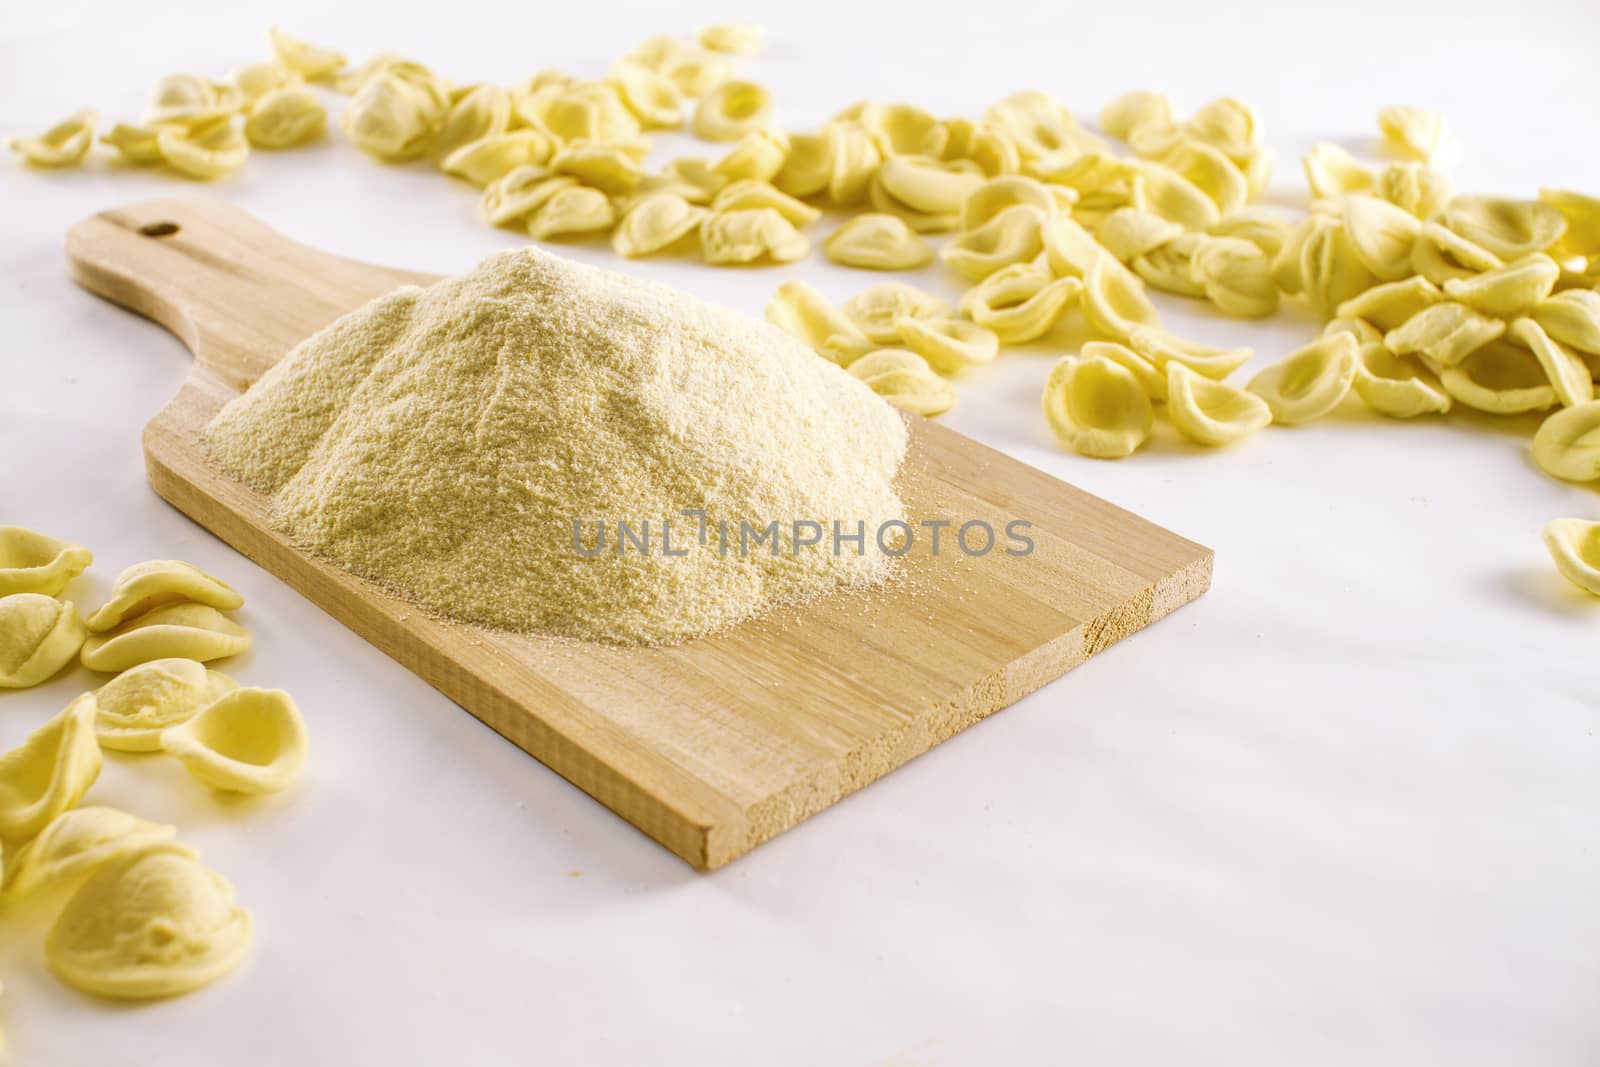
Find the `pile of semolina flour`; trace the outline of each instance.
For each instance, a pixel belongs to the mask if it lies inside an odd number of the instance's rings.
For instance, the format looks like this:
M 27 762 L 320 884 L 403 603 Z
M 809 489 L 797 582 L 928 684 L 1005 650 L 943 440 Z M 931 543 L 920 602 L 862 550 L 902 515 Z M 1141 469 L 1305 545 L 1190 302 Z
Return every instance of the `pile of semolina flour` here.
M 530 249 L 497 254 L 463 276 L 381 297 L 303 342 L 207 425 L 205 443 L 216 463 L 231 476 L 271 495 L 272 521 L 301 547 L 440 615 L 489 627 L 624 644 L 671 643 L 718 630 L 774 605 L 881 580 L 891 561 L 873 548 L 873 530 L 904 515 L 893 483 L 907 446 L 900 415 L 861 383 L 777 328 L 665 287 Z M 868 550 L 792 547 L 793 521 L 865 523 Z M 717 528 L 723 520 L 785 529 L 781 550 L 720 551 Z M 616 551 L 616 521 L 651 528 L 650 551 Z M 605 550 L 589 557 L 574 546 L 573 521 L 582 522 L 584 548 L 594 550 L 597 523 L 605 524 Z M 683 509 L 704 509 L 708 536 L 703 544 Z M 661 520 L 672 522 L 672 557 L 659 550 Z

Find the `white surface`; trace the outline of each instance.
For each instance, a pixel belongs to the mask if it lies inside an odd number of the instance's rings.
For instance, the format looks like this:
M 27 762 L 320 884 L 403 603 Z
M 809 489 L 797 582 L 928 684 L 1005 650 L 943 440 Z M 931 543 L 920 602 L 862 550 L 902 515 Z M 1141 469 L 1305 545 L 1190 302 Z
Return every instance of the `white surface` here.
M 98 564 L 73 594 L 94 605 L 120 567 L 150 557 L 185 557 L 243 590 L 256 651 L 226 671 L 295 692 L 314 732 L 310 776 L 292 798 L 221 804 L 168 761 L 111 759 L 93 798 L 179 824 L 256 912 L 260 943 L 245 969 L 213 989 L 176 1002 L 117 1009 L 71 993 L 45 971 L 39 910 L 0 920 L 0 1014 L 16 1065 L 460 1063 L 954 1065 L 978 1063 L 1582 1065 L 1600 1059 L 1600 882 L 1596 653 L 1600 606 L 1563 586 L 1537 540 L 1549 517 L 1600 514 L 1593 493 L 1543 479 L 1526 458 L 1527 421 L 1376 422 L 1354 411 L 1217 454 L 1184 449 L 1169 436 L 1120 465 L 1081 460 L 1055 449 L 1035 405 L 1052 347 L 1013 355 L 966 385 L 950 424 L 1217 549 L 1215 589 L 1194 605 L 717 874 L 701 877 L 154 497 L 144 481 L 137 433 L 183 379 L 189 356 L 163 331 L 76 290 L 60 261 L 64 227 L 96 209 L 150 196 L 211 193 L 241 204 L 296 237 L 348 255 L 438 271 L 460 270 L 516 237 L 477 225 L 470 192 L 421 168 L 384 168 L 335 139 L 307 152 L 255 157 L 241 177 L 211 189 L 105 168 L 51 176 L 0 168 L 0 518 L 86 542 Z M 785 123 L 809 126 L 857 97 L 901 98 L 968 115 L 1012 89 L 1046 87 L 1087 117 L 1124 88 L 1161 87 L 1190 107 L 1227 91 L 1256 104 L 1280 158 L 1278 186 L 1299 203 L 1298 155 L 1317 138 L 1370 147 L 1375 109 L 1399 100 L 1441 107 L 1464 138 L 1463 189 L 1530 193 L 1541 183 L 1600 188 L 1598 20 L 1591 3 L 1441 4 L 1437 13 L 1369 0 L 1321 12 L 1169 5 L 817 4 L 663 11 L 609 4 L 282 5 L 231 14 L 213 4 L 10 4 L 0 34 L 0 130 L 28 130 L 84 104 L 133 119 L 152 80 L 174 69 L 222 72 L 261 53 L 265 18 L 362 56 L 385 48 L 413 54 L 457 78 L 509 80 L 552 64 L 591 74 L 646 32 L 690 30 L 731 10 L 770 26 L 773 45 L 746 68 L 776 91 Z M 876 279 L 811 261 L 794 270 L 740 272 L 650 261 L 625 265 L 755 313 L 780 278 L 805 275 L 840 299 Z M 0 700 L 0 744 L 12 744 L 92 681 L 82 672 Z M 1172 313 L 1176 323 L 1278 354 L 1310 335 L 1303 317 L 1248 324 Z

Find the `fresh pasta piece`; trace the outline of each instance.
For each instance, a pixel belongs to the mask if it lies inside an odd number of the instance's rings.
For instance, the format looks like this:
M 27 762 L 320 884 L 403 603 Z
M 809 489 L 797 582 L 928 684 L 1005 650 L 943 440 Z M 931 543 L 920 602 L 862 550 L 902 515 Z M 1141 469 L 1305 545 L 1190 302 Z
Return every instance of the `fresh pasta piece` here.
M 764 207 L 714 212 L 705 218 L 700 227 L 701 245 L 707 262 L 715 265 L 746 264 L 766 259 L 774 263 L 787 263 L 804 257 L 809 250 L 809 241 L 775 208 Z
M 675 82 L 665 75 L 642 64 L 625 59 L 617 62 L 611 69 L 611 77 L 623 102 L 646 129 L 669 129 L 681 126 L 684 118 L 684 95 Z
M 1442 285 L 1454 278 L 1469 278 L 1481 273 L 1501 269 L 1505 264 L 1499 257 L 1439 223 L 1431 221 L 1423 225 L 1412 251 L 1412 268 L 1435 285 Z
M 1137 90 L 1125 93 L 1115 99 L 1100 112 L 1099 125 L 1109 136 L 1127 142 L 1136 129 L 1147 125 L 1164 126 L 1172 124 L 1175 118 L 1175 109 L 1167 97 L 1157 92 Z
M 83 694 L 29 736 L 18 747 L 0 755 L 0 840 L 25 841 L 33 837 L 60 814 L 75 807 L 97 778 L 103 761 L 94 732 L 95 701 L 91 694 Z
M 633 191 L 640 183 L 644 175 L 642 167 L 625 148 L 613 145 L 578 143 L 559 150 L 551 160 L 549 167 L 552 172 L 575 178 L 579 183 L 609 196 L 623 196 Z
M 308 753 L 304 722 L 294 700 L 283 689 L 239 688 L 227 692 L 182 723 L 165 729 L 159 736 L 162 749 L 179 760 L 194 778 L 218 790 L 256 796 L 288 789 L 301 773 Z
M 1600 479 L 1600 401 L 1591 400 L 1568 407 L 1554 413 L 1542 422 L 1532 441 L 1532 457 L 1540 469 L 1555 478 L 1578 482 L 1588 482 Z
M 1600 291 L 1572 289 L 1557 293 L 1540 303 L 1532 312 L 1533 319 L 1554 339 L 1590 355 L 1600 355 Z M 3 572 L 0 572 L 0 590 L 4 589 Z
M 902 155 L 944 158 L 949 133 L 944 123 L 927 111 L 908 104 L 883 104 L 871 103 L 863 106 L 854 118 L 870 135 L 885 158 Z
M 147 125 L 139 126 L 122 123 L 118 123 L 101 138 L 102 142 L 116 150 L 122 162 L 136 166 L 149 166 L 163 161 L 159 141 L 160 127 Z
M 1082 346 L 1080 355 L 1085 358 L 1098 358 L 1108 360 L 1130 372 L 1141 388 L 1152 401 L 1164 401 L 1167 397 L 1167 377 L 1163 369 L 1147 358 L 1135 352 L 1123 343 L 1106 341 L 1090 341 Z
M 570 84 L 552 86 L 512 100 L 518 113 L 529 125 L 542 129 L 564 143 L 586 142 L 612 145 L 632 143 L 642 130 L 639 120 L 624 102 L 616 86 L 605 82 L 575 82 Z
M 311 82 L 331 82 L 346 65 L 346 57 L 335 49 L 316 46 L 304 41 L 291 37 L 275 27 L 269 33 L 270 45 L 279 63 Z
M 677 191 L 693 204 L 709 205 L 717 194 L 730 183 L 725 176 L 716 172 L 709 161 L 692 157 L 681 157 L 668 163 L 661 172 L 661 177 L 671 184 L 672 191 Z
M 1200 141 L 1185 141 L 1180 143 L 1161 159 L 1164 166 L 1187 180 L 1215 203 L 1220 216 L 1224 217 L 1242 208 L 1250 197 L 1249 185 L 1244 174 L 1234 162 L 1220 150 Z
M 1189 230 L 1203 230 L 1217 223 L 1221 217 L 1216 202 L 1186 177 L 1159 163 L 1148 162 L 1143 165 L 1140 175 L 1140 202 L 1134 204 Z
M 1273 424 L 1298 425 L 1323 416 L 1337 407 L 1349 391 L 1358 370 L 1357 342 L 1351 334 L 1340 333 L 1318 339 L 1258 373 L 1251 379 L 1246 388 L 1264 400 L 1271 411 Z
M 1083 291 L 1083 282 L 1075 277 L 1053 277 L 1050 272 L 1031 263 L 1018 263 L 995 272 L 967 292 L 962 298 L 961 309 L 972 320 L 994 332 L 1004 344 L 1019 343 L 1040 337 L 1051 329 L 1067 308 Z
M 1220 220 L 1204 232 L 1204 236 L 1221 237 L 1233 237 L 1245 240 L 1255 245 L 1270 259 L 1278 254 L 1287 240 L 1290 228 L 1289 223 L 1277 212 L 1268 208 L 1247 206 Z
M 881 152 L 869 134 L 856 123 L 834 120 L 823 126 L 823 134 L 826 140 L 826 156 L 832 162 L 827 187 L 828 196 L 836 206 L 849 207 L 859 203 L 867 197 L 872 181 L 883 161 Z
M 238 93 L 243 106 L 247 110 L 262 98 L 274 90 L 298 86 L 304 83 L 303 76 L 274 59 L 248 64 L 237 68 L 228 76 L 228 82 Z
M 1149 254 L 1185 232 L 1182 227 L 1150 212 L 1131 207 L 1124 207 L 1114 211 L 1101 221 L 1094 234 L 1097 241 L 1119 261 L 1128 264 L 1139 257 Z
M 451 104 L 429 145 L 429 150 L 434 159 L 443 160 L 460 148 L 485 138 L 502 134 L 511 126 L 512 106 L 510 94 L 504 87 L 489 83 L 481 83 L 466 89 Z
M 898 216 L 868 212 L 854 217 L 836 230 L 824 242 L 824 250 L 829 259 L 846 266 L 889 271 L 917 269 L 931 262 L 934 253 L 931 246 Z
M 998 355 L 999 339 L 993 332 L 975 323 L 955 318 L 925 319 L 907 315 L 897 319 L 896 327 L 904 346 L 925 359 L 934 370 L 946 375 L 957 375 L 975 367 L 991 363 Z
M 1454 195 L 1453 183 L 1447 174 L 1433 167 L 1417 162 L 1396 162 L 1385 166 L 1378 174 L 1372 193 L 1408 212 L 1420 220 L 1429 220 L 1442 211 Z
M 733 182 L 718 192 L 712 203 L 713 210 L 720 212 L 771 208 L 796 227 L 808 225 L 816 221 L 821 213 L 814 207 L 783 193 L 765 181 L 745 180 Z
M 1448 279 L 1443 286 L 1444 293 L 1450 298 L 1486 314 L 1502 318 L 1510 318 L 1529 313 L 1551 294 L 1560 275 L 1560 268 L 1546 255 L 1534 253 L 1501 268 L 1470 277 Z
M 555 143 L 547 133 L 529 128 L 522 128 L 495 135 L 491 135 L 461 146 L 444 158 L 441 168 L 445 173 L 462 178 L 480 187 L 485 187 L 518 167 L 546 165 L 555 155 Z
M 1359 346 L 1353 389 L 1367 406 L 1378 414 L 1393 418 L 1411 418 L 1426 414 L 1443 414 L 1451 409 L 1452 399 L 1435 377 L 1412 359 L 1392 354 L 1382 344 L 1366 343 Z
M 1546 409 L 1556 405 L 1555 390 L 1537 358 L 1527 349 L 1501 338 L 1475 349 L 1453 365 L 1445 365 L 1440 373 L 1441 383 L 1456 401 L 1481 411 L 1496 414 L 1515 414 Z
M 150 752 L 159 750 L 161 731 L 186 721 L 200 709 L 238 686 L 232 679 L 191 659 L 167 658 L 146 662 L 127 669 L 95 691 L 96 711 L 96 733 L 102 747 L 127 752 Z
M 1501 336 L 1507 327 L 1503 321 L 1487 317 L 1460 303 L 1442 302 L 1423 309 L 1397 328 L 1386 332 L 1384 344 L 1397 355 L 1417 353 L 1440 365 L 1447 366 L 1458 363 L 1468 355 Z
M 192 849 L 168 842 L 131 853 L 101 868 L 73 894 L 46 937 L 45 953 L 52 970 L 71 987 L 85 993 L 120 999 L 144 999 L 181 995 L 214 982 L 233 970 L 246 956 L 251 940 L 251 918 L 235 901 L 234 889 L 224 878 L 199 863 Z
M 1166 364 L 1168 380 L 1168 410 L 1173 423 L 1184 436 L 1197 443 L 1213 447 L 1234 443 L 1262 429 L 1272 421 L 1271 409 L 1263 399 L 1255 394 L 1203 376 L 1175 359 Z
M 173 839 L 177 833 L 174 826 L 149 822 L 115 809 L 95 806 L 71 809 L 63 812 L 50 821 L 34 839 L 20 849 L 7 865 L 1 899 L 16 900 L 49 886 L 63 884 L 84 876 L 120 857 Z
M 1451 231 L 1505 261 L 1515 260 L 1531 253 L 1545 251 L 1563 236 L 1567 222 L 1559 210 L 1543 202 L 1484 196 L 1456 196 L 1443 212 L 1443 223 Z
M 76 112 L 39 135 L 11 138 L 10 145 L 29 165 L 48 168 L 64 168 L 81 164 L 92 146 L 98 117 L 95 111 L 86 109 Z
M 253 105 L 244 123 L 243 131 L 248 141 L 254 146 L 272 149 L 285 149 L 303 144 L 319 136 L 325 127 L 327 116 L 325 109 L 314 93 L 304 87 L 289 86 L 269 91 Z
M 712 165 L 712 171 L 721 175 L 731 182 L 752 181 L 764 184 L 771 182 L 781 171 L 789 151 L 789 136 L 781 131 L 765 127 L 751 132 L 740 139 L 730 151 Z
M 993 177 L 1018 174 L 1022 168 L 1021 154 L 1014 142 L 1002 132 L 986 124 L 977 127 L 973 134 L 971 146 L 965 156 L 977 165 L 986 176 Z
M 190 133 L 179 127 L 162 128 L 158 134 L 157 141 L 161 157 L 169 166 L 186 176 L 202 180 L 215 180 L 238 170 L 248 158 L 250 147 L 239 125 L 231 120 L 223 120 L 210 127 L 198 129 Z
M 964 161 L 944 162 L 930 157 L 895 156 L 885 159 L 868 184 L 869 197 L 876 211 L 899 215 L 914 229 L 920 232 L 941 232 L 955 229 L 959 222 L 962 203 L 984 180 L 975 166 Z
M 1193 256 L 1204 238 L 1203 234 L 1186 232 L 1135 258 L 1130 265 L 1136 274 L 1150 286 L 1162 291 L 1186 296 L 1205 297 L 1204 285 L 1195 282 L 1192 266 Z
M 1589 403 L 1594 399 L 1594 381 L 1587 365 L 1579 358 L 1552 339 L 1534 319 L 1524 317 L 1512 322 L 1507 332 L 1507 337 L 1533 353 L 1554 391 L 1558 402 L 1566 407 Z
M 1202 106 L 1182 124 L 1183 133 L 1188 137 L 1218 148 L 1236 161 L 1243 161 L 1261 150 L 1261 129 L 1259 120 L 1253 108 L 1233 97 L 1221 97 Z
M 1254 354 L 1249 347 L 1227 348 L 1212 346 L 1184 338 L 1155 327 L 1141 327 L 1132 331 L 1127 340 L 1128 347 L 1164 371 L 1168 364 L 1176 362 L 1204 377 L 1219 381 L 1223 380 L 1246 362 Z
M 157 84 L 145 117 L 145 123 L 192 132 L 215 125 L 234 116 L 243 108 L 243 95 L 233 85 L 220 85 L 196 74 L 174 74 L 163 77 Z
M 74 604 L 39 593 L 16 593 L 0 598 L 0 688 L 27 688 L 44 682 L 70 663 L 85 641 L 87 630 Z
M 869 288 L 855 295 L 842 306 L 844 314 L 867 339 L 881 346 L 893 346 L 900 342 L 899 321 L 907 317 L 928 320 L 942 320 L 951 317 L 953 311 L 944 301 L 905 284 L 894 282 L 886 282 Z
M 1543 188 L 1538 193 L 1539 201 L 1552 207 L 1561 213 L 1567 224 L 1560 242 L 1561 249 L 1575 255 L 1592 257 L 1600 254 L 1600 198 L 1565 189 Z
M 713 52 L 744 56 L 753 55 L 760 51 L 765 36 L 761 27 L 746 23 L 725 23 L 707 27 L 699 32 L 698 39 L 701 46 Z
M 436 130 L 445 117 L 449 99 L 423 76 L 406 76 L 402 68 L 390 67 L 367 81 L 340 115 L 340 126 L 349 140 L 363 151 L 381 160 L 402 161 L 420 156 L 429 145 Z
M 1337 309 L 1337 316 L 1361 320 L 1372 325 L 1380 333 L 1396 329 L 1425 309 L 1443 301 L 1445 297 L 1438 287 L 1420 275 L 1414 275 L 1408 279 L 1375 286 L 1339 305 Z
M 849 364 L 847 372 L 862 381 L 888 402 L 903 410 L 928 417 L 939 415 L 953 407 L 956 397 L 955 388 L 934 372 L 923 357 L 905 349 L 885 348 L 864 355 Z
M 750 81 L 730 80 L 717 86 L 699 100 L 693 118 L 693 132 L 701 139 L 714 142 L 728 142 L 735 141 L 767 124 L 772 117 L 773 99 L 766 89 Z
M 707 214 L 706 209 L 691 204 L 681 196 L 671 192 L 659 192 L 645 195 L 631 206 L 612 235 L 612 247 L 618 254 L 628 258 L 640 257 L 663 251 L 696 231 Z
M 1377 179 L 1371 170 L 1357 162 L 1349 152 L 1339 145 L 1325 142 L 1317 144 L 1303 159 L 1302 165 L 1313 198 L 1340 197 L 1354 193 L 1364 193 L 1373 190 Z
M 251 646 L 251 637 L 247 631 L 209 605 L 183 602 L 160 606 L 106 633 L 91 635 L 83 644 L 80 659 L 88 669 L 106 672 L 119 672 L 136 665 L 158 659 L 181 658 L 204 662 L 240 654 Z
M 536 240 L 546 240 L 560 236 L 583 235 L 610 230 L 616 221 L 614 208 L 609 198 L 599 190 L 581 185 L 575 185 L 558 190 L 540 205 L 527 220 L 528 235 Z
M 1422 225 L 1416 217 L 1387 201 L 1364 195 L 1351 195 L 1344 200 L 1343 215 L 1344 230 L 1357 257 L 1365 268 L 1382 281 L 1398 281 L 1412 274 L 1411 255 Z
M 1571 518 L 1554 519 L 1544 527 L 1542 539 L 1559 573 L 1579 588 L 1595 596 L 1600 596 L 1600 523 Z
M 0 597 L 16 593 L 36 593 L 51 597 L 59 595 L 71 581 L 86 570 L 93 561 L 93 554 L 84 547 L 21 527 L 0 525 Z
M 1447 166 L 1454 161 L 1459 152 L 1459 146 L 1442 116 L 1437 113 L 1419 107 L 1404 105 L 1392 105 L 1379 110 L 1378 123 L 1385 149 L 1391 154 L 1402 159 Z
M 1331 316 L 1341 304 L 1377 284 L 1380 279 L 1366 265 L 1366 258 L 1357 248 L 1342 222 L 1330 220 L 1328 224 L 1312 227 L 1299 245 L 1298 279 L 1314 310 L 1324 316 Z
M 87 622 L 90 631 L 98 633 L 113 629 L 134 617 L 164 604 L 189 602 L 208 605 L 221 611 L 231 611 L 243 606 L 244 598 L 228 584 L 185 562 L 174 560 L 151 560 L 128 567 L 117 576 L 108 601 L 89 616 Z
M 1198 243 L 1190 260 L 1190 271 L 1194 282 L 1202 287 L 1207 298 L 1223 313 L 1243 317 L 1262 317 L 1276 312 L 1279 302 L 1279 290 L 1272 276 L 1272 259 L 1255 244 L 1242 238 L 1205 236 Z
M 778 172 L 771 180 L 779 190 L 793 197 L 815 196 L 827 189 L 833 173 L 833 160 L 828 137 L 824 134 L 795 133 L 788 136 L 788 150 Z
M 521 222 L 559 192 L 577 186 L 577 180 L 568 176 L 559 176 L 545 166 L 530 164 L 517 167 L 490 183 L 485 189 L 480 200 L 480 214 L 490 225 L 503 226 Z
M 971 281 L 980 281 L 1003 267 L 1032 260 L 1043 249 L 1041 228 L 1047 214 L 1032 204 L 1016 203 L 1005 208 L 977 226 L 964 231 L 940 251 L 940 259 Z
M 1090 263 L 1082 278 L 1081 309 L 1089 325 L 1104 335 L 1119 340 L 1125 340 L 1134 329 L 1159 325 L 1159 315 L 1146 294 L 1143 282 L 1136 275 L 1103 250 Z
M 861 355 L 871 344 L 851 317 L 833 306 L 821 292 L 805 282 L 789 281 L 780 285 L 763 310 L 766 320 L 805 343 L 821 354 L 826 354 L 828 341 L 837 337 L 845 339 L 846 345 L 836 346 L 835 350 L 856 349 L 855 355 Z
M 1035 89 L 1015 93 L 992 105 L 985 113 L 984 123 L 1001 134 L 1014 145 L 1023 163 L 1035 163 L 1100 150 L 1104 147 L 1100 140 L 1082 128 L 1070 111 L 1047 93 Z
M 1047 380 L 1042 397 L 1043 411 L 1056 437 L 1066 447 L 1087 457 L 1113 459 L 1129 456 L 1147 440 L 1154 420 L 1150 400 L 1132 372 L 1115 362 L 1096 356 L 1065 356 L 1054 366 Z

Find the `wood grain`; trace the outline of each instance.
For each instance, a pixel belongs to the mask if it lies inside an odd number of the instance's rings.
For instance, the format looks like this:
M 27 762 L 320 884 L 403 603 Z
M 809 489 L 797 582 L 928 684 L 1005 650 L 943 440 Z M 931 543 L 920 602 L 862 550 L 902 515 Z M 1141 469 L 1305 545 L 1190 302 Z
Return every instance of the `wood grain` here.
M 1211 577 L 1211 551 L 935 424 L 916 417 L 901 490 L 913 518 L 983 519 L 1001 531 L 1012 518 L 1028 520 L 1036 547 L 1031 555 L 931 553 L 921 537 L 897 580 L 871 592 L 844 594 L 771 614 L 714 636 L 662 649 L 621 649 L 480 629 L 434 618 L 297 549 L 267 523 L 267 499 L 217 474 L 197 440 L 210 416 L 306 336 L 377 295 L 432 276 L 356 262 L 300 246 L 225 203 L 187 200 L 143 203 L 96 215 L 71 229 L 66 248 L 73 275 L 89 290 L 165 325 L 196 355 L 194 370 L 173 401 L 147 426 L 143 439 L 150 482 L 160 495 L 446 694 L 454 701 L 695 867 L 719 867 L 1078 665 L 1081 661 L 1205 592 Z

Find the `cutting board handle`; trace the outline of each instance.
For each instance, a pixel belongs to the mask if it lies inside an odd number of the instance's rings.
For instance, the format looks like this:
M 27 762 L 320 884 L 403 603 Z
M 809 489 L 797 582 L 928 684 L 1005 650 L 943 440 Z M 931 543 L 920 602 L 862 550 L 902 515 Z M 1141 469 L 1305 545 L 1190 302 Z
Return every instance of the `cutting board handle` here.
M 242 210 L 219 200 L 194 198 L 154 200 L 103 211 L 72 226 L 66 237 L 66 255 L 74 278 L 87 290 L 163 325 L 186 345 L 198 362 L 236 389 L 245 389 L 306 334 L 308 325 L 319 328 L 350 309 L 404 284 L 428 282 L 427 276 L 366 264 L 325 253 L 289 239 Z M 267 314 L 258 306 L 265 292 L 282 306 Z

